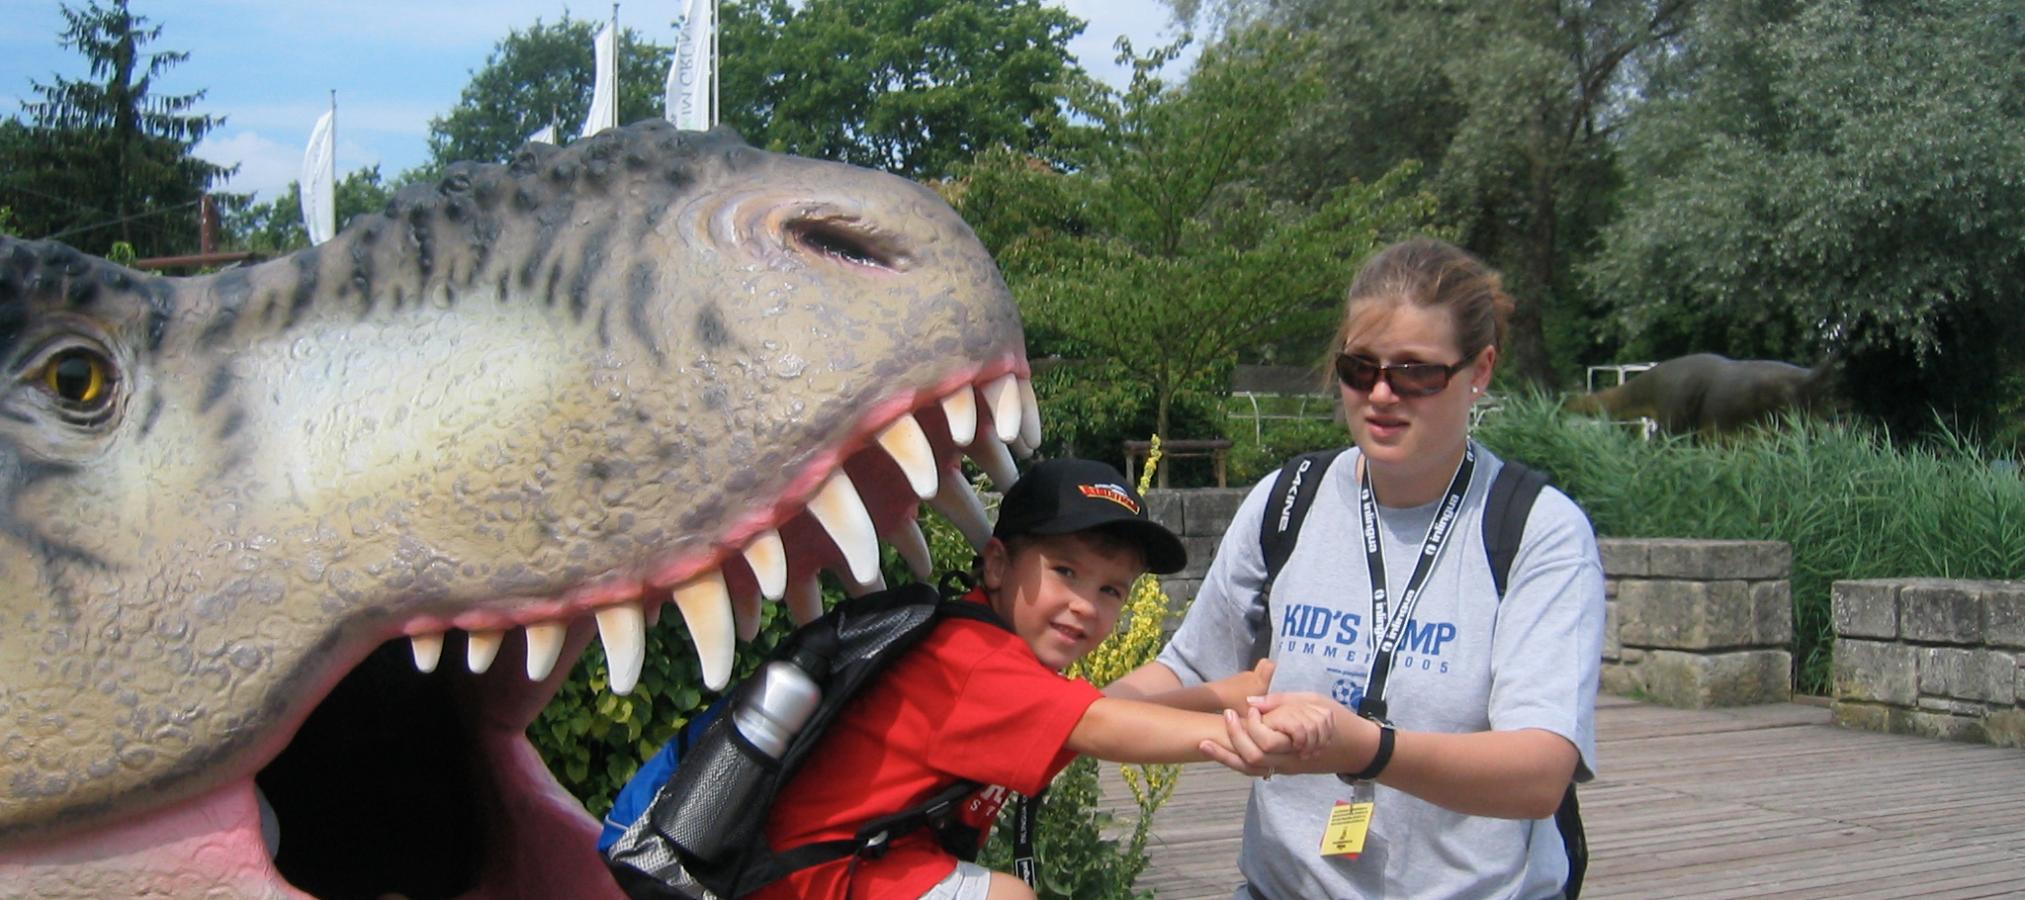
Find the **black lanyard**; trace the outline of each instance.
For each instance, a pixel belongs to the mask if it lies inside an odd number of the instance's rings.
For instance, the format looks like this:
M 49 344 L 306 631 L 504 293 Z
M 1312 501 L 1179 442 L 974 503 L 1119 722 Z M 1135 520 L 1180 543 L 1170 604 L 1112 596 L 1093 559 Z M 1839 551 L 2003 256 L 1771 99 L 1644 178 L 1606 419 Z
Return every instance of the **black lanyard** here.
M 1437 558 L 1447 542 L 1475 467 L 1474 449 L 1466 443 L 1465 452 L 1424 539 L 1419 557 L 1407 584 L 1395 616 L 1390 609 L 1377 510 L 1368 464 L 1362 467 L 1360 499 L 1364 540 L 1372 592 L 1371 627 L 1375 634 L 1376 649 L 1366 689 L 1358 708 L 1359 715 L 1384 721 L 1386 714 L 1385 690 L 1395 651 Z

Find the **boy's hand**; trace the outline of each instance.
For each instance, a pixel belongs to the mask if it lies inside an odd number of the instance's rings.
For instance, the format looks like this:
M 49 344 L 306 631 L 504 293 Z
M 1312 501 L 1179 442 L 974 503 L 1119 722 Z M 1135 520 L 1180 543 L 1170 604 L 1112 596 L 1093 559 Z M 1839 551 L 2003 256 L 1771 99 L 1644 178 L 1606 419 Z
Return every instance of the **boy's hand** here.
M 1295 753 L 1301 760 L 1315 759 L 1334 738 L 1334 712 L 1340 706 L 1328 698 L 1312 693 L 1291 693 L 1251 698 L 1252 712 L 1261 716 L 1263 724 L 1291 740 Z
M 1326 772 L 1339 768 L 1340 753 L 1323 754 L 1322 750 L 1332 744 L 1346 745 L 1354 740 L 1346 730 L 1360 721 L 1353 713 L 1333 701 L 1313 694 L 1295 695 L 1268 695 L 1258 699 L 1244 715 L 1226 713 L 1227 742 L 1204 741 L 1198 749 L 1211 759 L 1245 775 L 1269 777 L 1275 773 Z M 1311 734 L 1327 736 L 1311 745 L 1309 753 L 1297 751 L 1294 738 L 1267 723 L 1266 715 L 1280 712 L 1283 706 L 1289 708 L 1283 715 L 1295 730 L 1310 729 Z M 1329 719 L 1328 726 L 1315 725 L 1309 717 Z M 1308 720 L 1308 725 L 1291 724 Z

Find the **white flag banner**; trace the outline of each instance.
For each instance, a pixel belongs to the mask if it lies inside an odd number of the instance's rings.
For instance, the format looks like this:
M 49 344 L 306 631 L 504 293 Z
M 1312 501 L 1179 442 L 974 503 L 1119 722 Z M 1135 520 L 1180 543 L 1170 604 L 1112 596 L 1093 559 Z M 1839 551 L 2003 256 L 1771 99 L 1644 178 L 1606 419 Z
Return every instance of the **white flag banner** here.
M 553 145 L 557 143 L 555 127 L 552 123 L 526 138 L 528 143 L 544 143 Z
M 690 0 L 664 89 L 664 115 L 683 130 L 704 130 L 710 127 L 711 84 L 715 4 L 714 0 Z
M 595 85 L 590 109 L 578 137 L 587 137 L 617 125 L 617 71 L 617 31 L 610 22 L 600 30 L 595 40 Z
M 334 189 L 335 179 L 334 136 L 334 109 L 323 114 L 316 123 L 306 150 L 299 181 L 303 219 L 312 245 L 318 245 L 330 239 L 335 233 Z

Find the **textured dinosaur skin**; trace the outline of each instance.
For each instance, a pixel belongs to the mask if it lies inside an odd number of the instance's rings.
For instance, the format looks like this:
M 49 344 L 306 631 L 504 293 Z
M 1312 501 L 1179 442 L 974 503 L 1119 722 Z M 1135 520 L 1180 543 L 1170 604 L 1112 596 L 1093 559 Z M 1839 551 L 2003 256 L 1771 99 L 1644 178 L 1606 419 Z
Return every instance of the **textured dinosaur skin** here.
M 789 579 L 800 585 L 849 556 L 809 510 L 847 472 L 880 535 L 911 527 L 918 497 L 880 443 L 906 417 L 918 423 L 940 472 L 966 450 L 949 399 L 982 390 L 1029 389 L 1018 313 L 993 263 L 965 224 L 927 188 L 880 173 L 755 151 L 727 130 L 689 134 L 655 121 L 606 132 L 562 148 L 531 144 L 506 165 L 453 165 L 439 184 L 413 186 L 324 245 L 251 268 L 180 280 L 144 276 L 52 243 L 0 239 L 0 859 L 0 896 L 305 896 L 267 859 L 253 783 L 329 693 L 364 663 L 468 632 L 475 669 L 482 636 L 504 636 L 497 663 L 480 676 L 457 664 L 368 688 L 369 709 L 413 684 L 442 701 L 420 715 L 466 764 L 412 781 L 469 780 L 468 809 L 430 811 L 412 843 L 370 855 L 462 855 L 433 886 L 363 885 L 416 896 L 597 897 L 612 892 L 591 846 L 596 824 L 545 772 L 523 733 L 610 612 L 654 617 L 672 599 L 693 632 L 755 629 L 761 567 L 741 553 L 769 534 L 785 540 Z M 537 624 L 566 634 L 561 662 L 536 681 L 522 671 Z M 337 791 L 401 808 L 371 777 L 345 780 L 339 758 L 317 763 Z M 310 819 L 278 802 L 283 859 L 291 852 L 290 822 Z M 683 590 L 719 579 L 729 600 Z M 978 433 L 1010 433 L 980 406 Z
M 1822 412 L 1834 404 L 1831 365 L 1826 363 L 1811 369 L 1783 362 L 1766 360 L 1733 360 L 1716 354 L 1700 353 L 1667 360 L 1615 387 L 1569 399 L 1564 405 L 1570 411 L 1597 414 L 1620 420 L 1650 418 L 1667 434 L 1697 434 L 1707 438 L 1729 435 L 1753 426 L 1771 425 L 1784 413 Z

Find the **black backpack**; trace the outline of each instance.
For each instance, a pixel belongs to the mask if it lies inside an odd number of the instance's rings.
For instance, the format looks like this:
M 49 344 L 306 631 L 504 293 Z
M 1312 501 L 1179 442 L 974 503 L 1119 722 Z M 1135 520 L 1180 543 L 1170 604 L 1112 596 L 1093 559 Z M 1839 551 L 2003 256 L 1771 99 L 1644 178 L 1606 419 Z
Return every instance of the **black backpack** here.
M 1261 523 L 1260 538 L 1267 575 L 1254 607 L 1246 614 L 1253 638 L 1252 659 L 1264 659 L 1270 652 L 1272 633 L 1268 603 L 1273 583 L 1293 551 L 1301 523 L 1315 499 L 1316 488 L 1330 464 L 1345 448 L 1304 453 L 1287 462 L 1276 479 Z M 1543 472 L 1506 460 L 1491 485 L 1483 520 L 1482 537 L 1499 601 L 1503 598 L 1531 508 L 1549 479 Z M 1581 822 L 1575 787 L 1572 780 L 1554 817 L 1568 856 L 1568 876 L 1563 895 L 1571 900 L 1578 897 L 1588 861 L 1586 838 Z
M 768 659 L 792 662 L 822 688 L 822 698 L 807 722 L 790 740 L 778 761 L 764 755 L 738 731 L 730 714 L 756 687 L 757 678 L 747 680 L 675 737 L 658 757 L 677 756 L 656 775 L 644 768 L 625 791 L 651 791 L 652 801 L 602 852 L 618 885 L 631 897 L 706 900 L 742 897 L 799 869 L 851 856 L 878 857 L 897 838 L 927 827 L 946 850 L 964 860 L 976 858 L 982 831 L 965 825 L 958 814 L 964 801 L 985 786 L 974 782 L 958 783 L 911 808 L 866 822 L 854 838 L 801 845 L 777 852 L 767 843 L 763 828 L 777 795 L 848 703 L 949 615 L 1005 625 L 1002 619 L 980 604 L 947 599 L 930 585 L 910 584 L 847 601 L 784 638 Z

